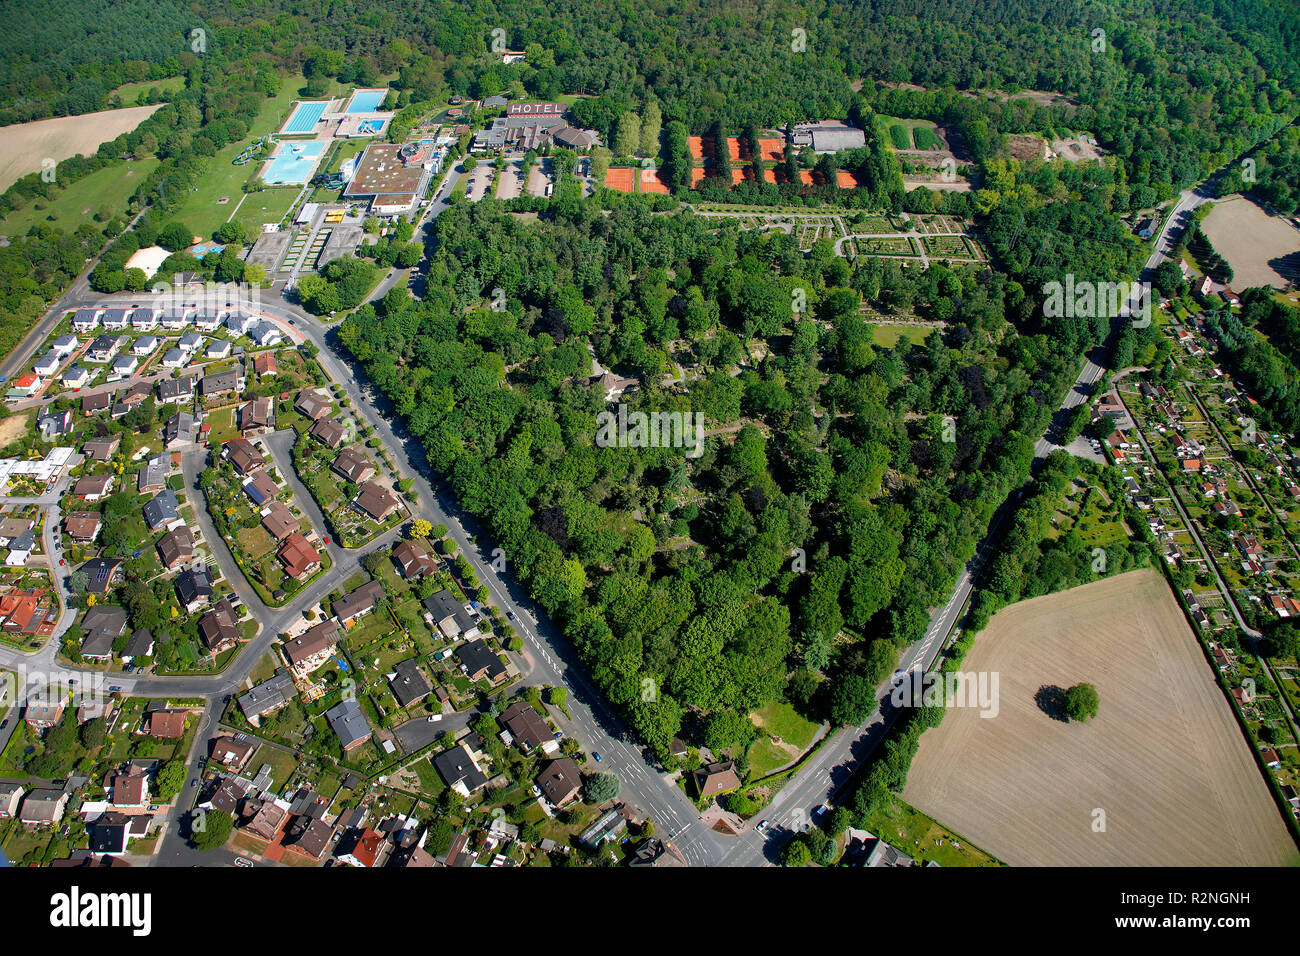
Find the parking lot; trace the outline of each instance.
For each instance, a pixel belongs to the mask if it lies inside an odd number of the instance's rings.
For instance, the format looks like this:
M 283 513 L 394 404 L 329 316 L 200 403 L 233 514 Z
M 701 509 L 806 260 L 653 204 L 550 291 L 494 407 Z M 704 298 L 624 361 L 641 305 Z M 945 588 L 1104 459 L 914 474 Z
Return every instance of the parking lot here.
M 480 161 L 476 167 L 468 174 L 466 193 L 467 200 L 474 202 L 481 200 L 488 192 L 491 187 L 495 174 L 490 162 Z

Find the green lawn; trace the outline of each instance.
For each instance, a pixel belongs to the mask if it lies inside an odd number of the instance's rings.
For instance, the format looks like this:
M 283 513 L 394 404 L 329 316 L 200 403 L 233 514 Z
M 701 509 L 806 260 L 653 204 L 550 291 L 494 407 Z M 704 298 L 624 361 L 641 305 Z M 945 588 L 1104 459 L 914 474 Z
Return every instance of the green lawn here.
M 919 861 L 927 862 L 932 860 L 945 867 L 999 866 L 996 859 L 945 828 L 932 819 L 891 794 L 890 803 L 868 816 L 864 823 L 866 829 Z M 954 847 L 954 840 L 961 845 Z
M 751 714 L 751 719 L 767 733 L 804 751 L 811 744 L 818 725 L 798 714 L 790 704 L 778 701 Z
M 277 95 L 264 101 L 247 137 L 220 150 L 209 162 L 209 170 L 192 193 L 173 209 L 174 217 L 183 222 L 198 235 L 209 237 L 230 218 L 243 195 L 242 185 L 255 179 L 263 163 L 253 160 L 239 167 L 232 162 L 252 140 L 277 131 L 287 118 L 298 93 L 296 84 L 286 81 Z M 258 232 L 262 223 L 281 219 L 287 212 L 298 192 L 296 187 L 279 187 L 250 195 L 240 208 L 236 218 L 254 233 Z M 228 197 L 227 204 L 218 204 L 222 197 Z
M 140 183 L 147 179 L 159 163 L 155 157 L 116 165 L 99 170 L 71 184 L 50 202 L 38 201 L 45 209 L 37 209 L 38 202 L 14 211 L 0 221 L 0 234 L 15 236 L 26 234 L 32 226 L 40 224 L 54 225 L 69 233 L 91 218 L 103 206 L 115 215 L 125 213 L 127 201 Z
M 155 88 L 163 92 L 168 93 L 184 88 L 185 76 L 177 76 L 157 80 L 132 82 L 121 85 L 110 92 L 109 96 L 120 96 L 125 106 L 131 106 L 139 95 Z
M 872 343 L 877 346 L 888 347 L 895 347 L 905 335 L 914 344 L 921 343 L 935 329 L 931 327 L 921 326 L 891 325 L 871 325 Z

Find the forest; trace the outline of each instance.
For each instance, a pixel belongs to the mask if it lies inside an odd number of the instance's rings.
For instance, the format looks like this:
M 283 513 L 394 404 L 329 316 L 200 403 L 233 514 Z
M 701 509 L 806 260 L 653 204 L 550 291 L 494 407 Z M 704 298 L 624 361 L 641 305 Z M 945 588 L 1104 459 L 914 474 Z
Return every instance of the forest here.
M 691 214 L 661 216 L 632 205 L 603 214 L 589 202 L 553 208 L 531 224 L 488 200 L 455 206 L 439 218 L 425 298 L 385 297 L 378 310 L 365 305 L 343 323 L 338 335 L 397 408 L 465 507 L 486 521 L 513 569 L 586 658 L 598 682 L 663 758 L 674 734 L 735 725 L 735 717 L 784 695 L 812 714 L 852 720 L 898 655 L 928 624 L 927 608 L 942 603 L 998 504 L 1028 476 L 1033 442 L 1076 368 L 1077 349 L 1096 342 L 1109 323 L 1016 332 L 1005 315 L 1032 317 L 1035 309 L 1018 283 L 991 271 L 933 266 L 921 273 L 872 257 L 850 264 L 821 244 L 805 257 L 788 237 L 709 227 Z M 642 383 L 622 398 L 632 409 L 702 412 L 710 434 L 700 459 L 688 459 L 682 449 L 598 447 L 593 440 L 605 397 L 592 383 L 594 363 Z M 874 347 L 859 308 L 864 299 L 884 309 L 948 317 L 948 334 L 892 349 Z M 1025 235 L 1046 236 L 1061 223 L 1027 225 Z M 660 691 L 644 700 L 645 681 Z

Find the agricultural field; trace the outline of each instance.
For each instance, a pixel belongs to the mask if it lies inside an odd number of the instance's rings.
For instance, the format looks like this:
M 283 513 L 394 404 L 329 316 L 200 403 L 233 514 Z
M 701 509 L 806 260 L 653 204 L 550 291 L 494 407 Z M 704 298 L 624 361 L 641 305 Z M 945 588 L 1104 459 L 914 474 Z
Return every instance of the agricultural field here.
M 159 108 L 158 105 L 135 107 L 36 121 L 7 127 L 0 153 L 0 190 L 6 189 L 24 175 L 40 170 L 44 161 L 48 158 L 56 163 L 76 155 L 92 155 L 101 144 L 135 128 Z
M 940 727 L 924 735 L 903 795 L 904 801 L 949 825 L 1010 865 L 1134 866 L 1295 864 L 1300 857 L 1203 653 L 1164 579 L 1154 571 L 1140 570 L 1012 606 L 995 615 L 966 658 L 964 671 L 1000 674 L 999 712 L 987 720 L 974 708 L 953 708 Z M 1037 700 L 1045 689 L 1068 687 L 1083 680 L 1096 685 L 1100 699 L 1099 716 L 1084 724 L 1064 723 Z
M 1279 290 L 1300 280 L 1300 232 L 1285 218 L 1272 215 L 1255 203 L 1242 196 L 1217 202 L 1201 226 L 1216 250 L 1229 262 L 1234 274 L 1232 287 L 1241 289 L 1267 285 Z

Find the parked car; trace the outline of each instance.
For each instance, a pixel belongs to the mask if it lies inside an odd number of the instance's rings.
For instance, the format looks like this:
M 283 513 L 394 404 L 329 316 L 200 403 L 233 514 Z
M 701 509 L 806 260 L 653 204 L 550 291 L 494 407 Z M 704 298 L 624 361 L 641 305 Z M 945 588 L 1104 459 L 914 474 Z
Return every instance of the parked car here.
M 442 714 L 435 714 L 427 717 L 427 722 L 434 723 L 442 720 Z
M 243 857 L 237 857 L 234 861 L 234 865 L 244 867 L 252 867 L 254 866 L 253 862 Z
M 603 758 L 601 756 L 598 752 L 593 751 L 592 754 L 593 759 L 598 763 L 603 762 Z

